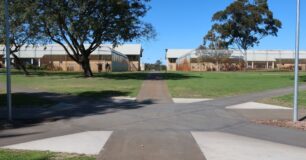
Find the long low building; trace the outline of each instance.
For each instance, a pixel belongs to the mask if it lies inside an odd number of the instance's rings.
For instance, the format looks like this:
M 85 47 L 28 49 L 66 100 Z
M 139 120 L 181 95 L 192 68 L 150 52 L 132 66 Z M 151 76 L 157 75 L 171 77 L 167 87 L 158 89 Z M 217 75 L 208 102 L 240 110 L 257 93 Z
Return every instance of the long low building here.
M 114 48 L 110 44 L 106 44 L 98 47 L 89 57 L 90 61 L 91 68 L 93 72 L 116 71 L 123 71 L 127 70 L 132 71 L 139 71 L 141 62 L 140 62 L 143 52 L 143 50 L 140 44 L 128 44 L 120 45 Z M 43 67 L 54 70 L 69 71 L 82 71 L 82 67 L 69 57 L 62 46 L 55 44 L 50 44 L 50 45 L 34 47 L 30 46 L 26 47 L 22 47 L 16 54 L 25 64 L 34 66 Z M 4 55 L 4 47 L 3 44 L 0 48 L 0 57 L 2 66 L 5 66 Z M 14 61 L 13 57 L 12 59 L 13 63 Z
M 203 50 L 195 49 L 166 49 L 166 53 L 167 71 L 174 71 L 178 70 L 183 71 L 220 71 L 240 70 L 245 67 L 245 59 L 247 60 L 248 64 L 247 68 L 252 69 L 260 70 L 277 69 L 292 70 L 294 66 L 295 52 L 290 50 L 248 50 L 245 58 L 241 51 L 237 50 L 213 50 L 201 49 Z M 306 51 L 300 51 L 300 60 L 299 69 L 306 71 Z

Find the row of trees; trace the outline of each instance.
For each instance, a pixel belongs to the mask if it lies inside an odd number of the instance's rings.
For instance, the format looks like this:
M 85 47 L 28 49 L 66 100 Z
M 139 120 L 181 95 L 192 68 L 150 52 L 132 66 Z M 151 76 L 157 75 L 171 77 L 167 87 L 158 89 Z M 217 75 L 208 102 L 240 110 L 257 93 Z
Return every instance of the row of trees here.
M 142 21 L 142 17 L 144 17 L 150 8 L 148 4 L 150 0 L 88 0 L 84 1 L 76 0 L 9 0 L 9 20 L 11 29 L 10 40 L 11 47 L 10 52 L 14 58 L 17 66 L 23 69 L 25 74 L 29 74 L 26 69 L 22 61 L 16 54 L 23 46 L 52 43 L 56 43 L 62 46 L 70 58 L 82 66 L 84 72 L 84 76 L 89 77 L 93 76 L 90 66 L 89 58 L 90 54 L 96 50 L 100 44 L 107 43 L 111 43 L 115 46 L 122 43 L 135 40 L 155 38 L 155 31 L 151 24 Z M 0 23 L 0 44 L 3 44 L 5 40 L 5 34 L 4 23 Z M 4 0 L 1 0 L 0 11 L 0 22 L 4 22 Z
M 260 40 L 270 35 L 277 36 L 278 30 L 281 28 L 282 24 L 280 20 L 274 18 L 272 11 L 269 8 L 267 0 L 236 0 L 228 6 L 223 10 L 215 13 L 212 18 L 213 23 L 212 27 L 204 37 L 204 47 L 211 49 L 227 49 L 232 48 L 239 49 L 243 56 L 247 68 L 247 50 L 259 44 Z
M 154 63 L 145 63 L 145 70 L 148 71 L 164 71 L 166 70 L 166 66 L 162 64 L 162 61 L 160 60 L 158 60 Z

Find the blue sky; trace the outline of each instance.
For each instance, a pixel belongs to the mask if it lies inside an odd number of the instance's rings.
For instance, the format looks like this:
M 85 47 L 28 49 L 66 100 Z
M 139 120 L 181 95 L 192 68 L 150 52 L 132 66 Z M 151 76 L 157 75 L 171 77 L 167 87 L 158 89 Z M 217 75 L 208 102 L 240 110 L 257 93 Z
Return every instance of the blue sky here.
M 166 48 L 194 48 L 200 45 L 203 37 L 211 27 L 211 18 L 214 13 L 225 8 L 229 4 L 234 0 L 152 0 L 150 4 L 152 8 L 148 13 L 145 19 L 146 22 L 150 22 L 155 28 L 158 34 L 155 40 L 145 41 L 141 42 L 144 49 L 144 54 L 142 60 L 144 62 L 154 62 L 158 59 L 162 59 L 164 63 L 165 51 Z M 296 4 L 296 0 L 269 0 L 269 7 L 273 12 L 275 17 L 282 21 L 283 25 L 279 33 L 278 37 L 267 37 L 261 41 L 260 45 L 253 48 L 256 49 L 294 49 L 295 43 L 295 26 Z M 306 49 L 306 0 L 301 0 L 301 49 Z

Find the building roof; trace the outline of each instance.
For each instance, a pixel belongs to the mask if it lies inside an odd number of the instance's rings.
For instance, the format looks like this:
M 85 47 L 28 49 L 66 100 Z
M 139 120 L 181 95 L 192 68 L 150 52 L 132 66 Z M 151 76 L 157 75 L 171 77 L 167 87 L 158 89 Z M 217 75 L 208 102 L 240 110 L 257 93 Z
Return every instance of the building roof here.
M 57 44 L 47 44 L 49 45 L 41 46 L 35 46 L 37 47 L 29 46 L 23 46 L 20 50 L 20 52 L 16 53 L 20 58 L 41 58 L 45 55 L 66 55 L 66 52 L 65 52 L 63 47 Z M 110 52 L 115 52 L 119 54 L 128 55 L 142 55 L 142 49 L 141 44 L 128 44 L 118 45 L 117 47 L 113 48 L 111 44 L 106 44 L 102 45 L 93 52 L 92 55 L 109 55 L 112 53 Z M 4 49 L 4 45 L 0 45 L 0 55 L 3 54 Z M 88 48 L 88 45 L 84 46 Z M 70 50 L 68 46 L 68 50 Z
M 247 61 L 275 61 L 285 59 L 294 59 L 295 57 L 295 51 L 293 50 L 248 50 L 247 53 Z M 199 51 L 198 53 L 195 49 L 181 55 L 179 58 L 182 58 L 186 56 L 190 56 L 191 58 L 195 58 L 199 56 Z M 244 56 L 240 50 L 229 50 L 232 57 L 242 57 Z M 299 52 L 299 58 L 302 59 L 306 59 L 306 51 L 304 50 L 303 50 Z M 174 55 L 180 55 L 180 53 L 179 52 L 175 52 L 176 54 Z
M 113 48 L 111 44 L 106 44 L 103 46 L 107 46 L 115 50 L 116 51 L 123 53 L 126 55 L 137 55 L 142 56 L 142 49 L 143 51 L 141 44 L 128 44 L 118 45 L 117 47 Z
M 248 50 L 247 53 L 246 57 L 247 61 L 275 61 L 285 59 L 283 60 L 294 59 L 295 57 L 295 51 L 293 50 Z M 189 56 L 189 57 L 194 58 L 198 57 L 200 52 L 199 52 L 195 49 L 187 50 L 189 49 L 168 49 L 170 50 L 166 50 L 166 58 L 183 58 Z M 244 56 L 240 50 L 228 50 L 231 52 L 231 56 L 236 57 L 242 57 Z M 302 59 L 306 59 L 306 51 L 302 49 L 299 53 L 299 58 Z M 208 51 L 210 50 L 206 50 L 204 51 Z
M 250 61 L 274 61 L 284 59 L 295 59 L 295 51 L 293 50 L 250 50 L 248 51 L 247 52 L 247 60 Z M 304 50 L 300 51 L 299 52 L 299 58 L 302 59 L 306 59 L 306 51 Z
M 166 49 L 166 58 L 178 58 L 192 51 L 194 49 Z

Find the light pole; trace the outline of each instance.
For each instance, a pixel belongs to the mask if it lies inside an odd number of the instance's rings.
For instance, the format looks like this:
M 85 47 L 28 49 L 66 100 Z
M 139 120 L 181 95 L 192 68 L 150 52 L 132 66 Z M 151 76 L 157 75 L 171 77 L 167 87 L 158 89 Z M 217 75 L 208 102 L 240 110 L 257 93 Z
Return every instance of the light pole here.
M 8 120 L 11 121 L 12 121 L 12 109 L 11 92 L 11 81 L 10 64 L 10 40 L 9 23 L 8 6 L 8 0 L 5 0 L 5 23 L 6 41 L 6 84 L 7 96 L 8 114 Z
M 297 0 L 297 5 L 296 22 L 296 29 L 295 52 L 295 65 L 294 82 L 294 99 L 293 120 L 294 122 L 298 121 L 298 81 L 299 63 L 299 48 L 300 30 L 300 0 Z

